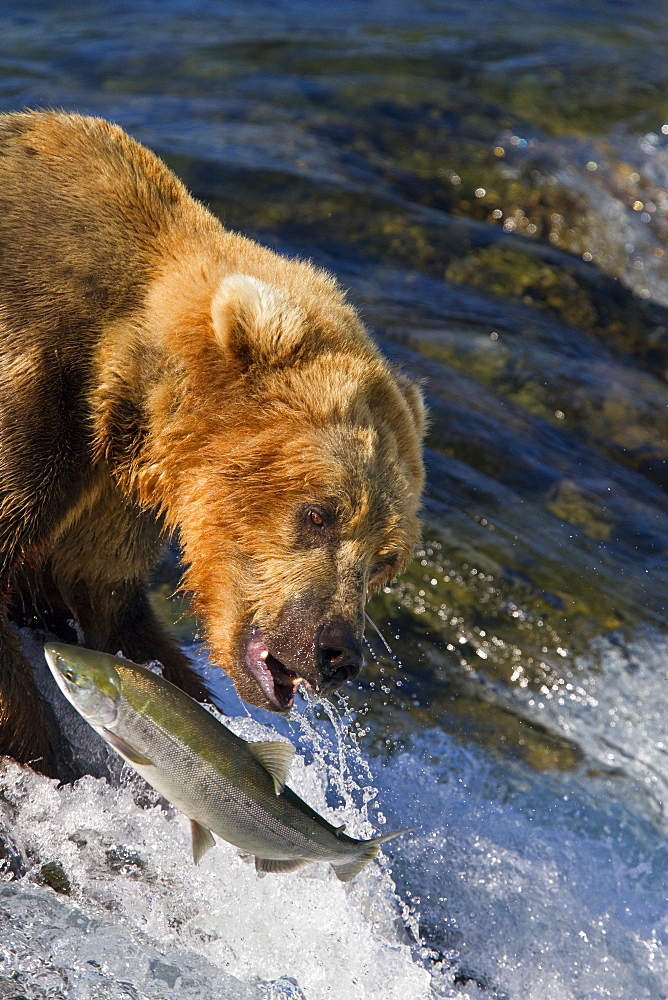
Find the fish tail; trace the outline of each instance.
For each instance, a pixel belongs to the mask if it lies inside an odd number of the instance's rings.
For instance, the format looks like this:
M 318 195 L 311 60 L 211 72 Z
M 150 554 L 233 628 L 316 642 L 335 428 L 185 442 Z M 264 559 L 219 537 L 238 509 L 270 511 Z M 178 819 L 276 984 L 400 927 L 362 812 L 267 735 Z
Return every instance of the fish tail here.
M 376 858 L 383 843 L 398 836 L 410 831 L 415 828 L 403 828 L 403 829 L 379 836 L 364 843 L 365 849 L 357 858 L 343 864 L 332 865 L 335 873 L 338 879 L 343 882 L 347 882 L 356 876 L 366 865 L 369 862 Z

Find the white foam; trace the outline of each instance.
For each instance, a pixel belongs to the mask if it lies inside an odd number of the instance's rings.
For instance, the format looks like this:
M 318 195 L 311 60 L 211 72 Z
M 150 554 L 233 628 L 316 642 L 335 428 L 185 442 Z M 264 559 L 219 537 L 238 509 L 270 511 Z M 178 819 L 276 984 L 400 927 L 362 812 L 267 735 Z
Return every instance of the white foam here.
M 175 994 L 191 1000 L 248 995 L 266 1000 L 413 1000 L 467 996 L 479 1000 L 601 1000 L 606 997 L 654 1000 L 668 994 L 668 915 L 665 888 L 668 868 L 662 791 L 668 782 L 665 744 L 667 643 L 658 634 L 647 634 L 634 644 L 601 646 L 597 660 L 567 674 L 552 692 L 507 691 L 514 709 L 579 744 L 585 759 L 569 771 L 536 771 L 521 761 L 462 746 L 439 729 L 417 734 L 387 760 L 373 759 L 371 771 L 355 745 L 353 731 L 335 713 L 314 723 L 310 715 L 288 724 L 276 719 L 280 732 L 308 750 L 308 765 L 298 755 L 289 784 L 332 822 L 346 822 L 354 836 L 369 836 L 382 821 L 375 803 L 380 800 L 390 828 L 414 822 L 419 830 L 387 845 L 394 872 L 375 862 L 349 885 L 340 884 L 327 866 L 311 866 L 291 875 L 261 877 L 222 841 L 196 868 L 191 864 L 188 821 L 150 800 L 140 809 L 143 786 L 134 778 L 118 789 L 90 776 L 67 788 L 11 765 L 1 779 L 0 821 L 31 866 L 27 878 L 5 885 L 11 897 L 0 895 L 0 919 L 7 913 L 0 939 L 0 977 L 14 972 L 27 997 L 169 998 Z M 73 886 L 71 900 L 33 885 L 43 864 L 58 860 Z M 433 980 L 416 960 L 405 926 L 416 929 L 418 913 Z M 244 713 L 229 724 L 247 740 L 276 735 Z M 397 898 L 393 878 L 416 912 L 408 918 Z M 88 963 L 96 952 L 104 956 L 99 968 Z M 47 917 L 30 918 L 33 906 Z
M 56 782 L 9 765 L 2 781 L 5 799 L 13 812 L 12 836 L 23 854 L 33 860 L 31 875 L 36 878 L 43 863 L 58 861 L 71 881 L 73 897 L 87 921 L 101 921 L 107 936 L 110 915 L 122 941 L 137 935 L 168 962 L 173 948 L 204 959 L 210 967 L 247 983 L 270 982 L 287 976 L 296 982 L 308 1000 L 403 1000 L 430 996 L 429 974 L 415 964 L 400 921 L 391 878 L 375 863 L 347 887 L 338 881 L 328 866 L 312 866 L 292 875 L 258 877 L 252 864 L 243 861 L 236 850 L 220 840 L 197 868 L 192 864 L 188 821 L 181 814 L 160 807 L 138 808 L 132 794 L 140 784 L 132 779 L 126 788 L 111 788 L 104 780 L 86 776 L 73 786 L 58 788 Z M 297 761 L 290 785 L 313 801 L 314 771 Z M 68 968 L 83 974 L 91 942 L 82 937 L 80 950 L 68 951 Z M 50 933 L 32 926 L 33 948 L 48 948 Z M 215 979 L 200 996 L 210 998 Z M 322 787 L 317 805 L 326 811 Z M 52 948 L 50 961 L 55 962 L 58 954 Z M 25 891 L 34 891 L 25 879 Z

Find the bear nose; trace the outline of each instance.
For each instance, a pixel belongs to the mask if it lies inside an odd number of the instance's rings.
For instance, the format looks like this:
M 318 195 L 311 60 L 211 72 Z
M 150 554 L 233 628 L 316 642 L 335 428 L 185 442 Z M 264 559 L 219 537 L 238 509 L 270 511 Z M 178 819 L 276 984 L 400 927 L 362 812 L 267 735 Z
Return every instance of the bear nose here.
M 361 646 L 350 626 L 343 623 L 326 623 L 321 627 L 317 639 L 318 664 L 324 680 L 328 687 L 333 685 L 337 687 L 356 676 L 361 669 L 363 656 Z

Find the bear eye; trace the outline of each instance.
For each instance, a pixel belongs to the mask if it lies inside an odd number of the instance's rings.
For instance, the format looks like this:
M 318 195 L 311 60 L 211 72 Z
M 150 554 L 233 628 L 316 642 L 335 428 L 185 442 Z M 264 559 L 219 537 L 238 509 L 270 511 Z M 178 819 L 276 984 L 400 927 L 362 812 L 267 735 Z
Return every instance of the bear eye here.
M 311 503 L 303 504 L 298 514 L 298 538 L 300 542 L 308 547 L 313 546 L 321 546 L 330 544 L 335 536 L 336 530 L 336 510 L 327 503 Z

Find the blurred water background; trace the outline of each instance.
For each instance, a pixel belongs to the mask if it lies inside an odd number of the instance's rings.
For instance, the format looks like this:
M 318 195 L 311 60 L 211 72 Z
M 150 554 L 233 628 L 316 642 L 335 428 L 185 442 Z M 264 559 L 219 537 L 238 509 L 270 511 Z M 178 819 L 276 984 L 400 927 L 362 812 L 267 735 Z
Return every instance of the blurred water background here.
M 368 667 L 335 713 L 301 704 L 297 718 L 281 727 L 306 755 L 294 787 L 359 833 L 414 824 L 417 831 L 388 845 L 385 863 L 346 889 L 318 870 L 262 881 L 222 845 L 195 871 L 189 867 L 185 825 L 147 799 L 138 810 L 134 784 L 113 791 L 92 777 L 67 790 L 9 767 L 1 781 L 0 816 L 5 842 L 0 898 L 0 998 L 18 997 L 363 998 L 469 997 L 502 1000 L 660 1000 L 668 995 L 667 723 L 668 369 L 668 8 L 648 0 L 409 0 L 161 0 L 99 0 L 89 4 L 4 0 L 0 44 L 0 111 L 47 105 L 110 118 L 155 150 L 227 225 L 290 255 L 307 256 L 338 274 L 389 357 L 423 380 L 431 409 L 423 545 L 406 576 L 368 609 L 385 640 L 370 629 Z M 155 579 L 155 597 L 198 656 L 197 630 L 173 592 L 175 568 L 168 562 Z M 275 721 L 257 711 L 252 721 L 225 682 L 218 683 L 220 702 L 247 735 Z

